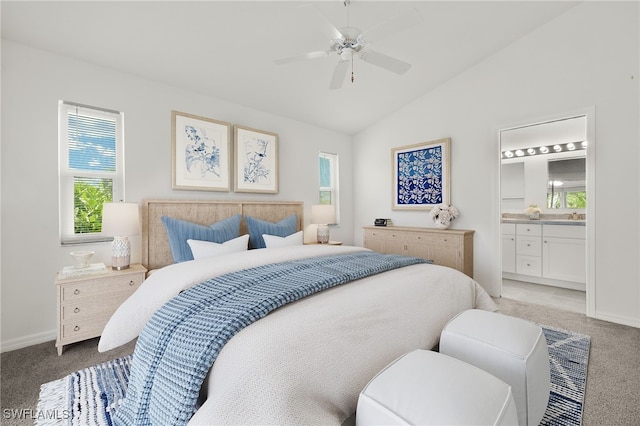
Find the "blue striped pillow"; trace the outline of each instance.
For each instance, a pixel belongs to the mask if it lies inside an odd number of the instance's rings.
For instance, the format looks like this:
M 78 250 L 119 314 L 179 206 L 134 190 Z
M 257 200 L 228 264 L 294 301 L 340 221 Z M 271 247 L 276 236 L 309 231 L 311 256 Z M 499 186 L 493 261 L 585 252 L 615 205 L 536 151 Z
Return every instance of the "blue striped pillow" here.
M 247 216 L 245 218 L 250 236 L 250 247 L 254 249 L 266 247 L 262 234 L 272 235 L 282 237 L 286 237 L 296 232 L 298 223 L 297 215 L 292 215 L 276 223 L 267 222 L 262 220 Z
M 209 226 L 205 226 L 186 221 L 173 218 L 166 216 L 162 216 L 161 220 L 164 225 L 168 235 L 169 244 L 173 258 L 176 263 L 195 259 L 187 242 L 188 239 L 207 241 L 218 243 L 223 243 L 227 241 L 238 237 L 240 229 L 241 215 L 238 214 L 215 223 Z

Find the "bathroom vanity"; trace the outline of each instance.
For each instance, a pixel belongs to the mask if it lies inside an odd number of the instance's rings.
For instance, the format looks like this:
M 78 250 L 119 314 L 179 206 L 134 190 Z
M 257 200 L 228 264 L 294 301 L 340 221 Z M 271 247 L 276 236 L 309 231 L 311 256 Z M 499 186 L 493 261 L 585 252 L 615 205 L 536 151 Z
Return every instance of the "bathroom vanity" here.
M 538 220 L 516 219 L 502 218 L 502 254 L 503 278 L 549 285 L 585 291 L 586 282 L 586 262 L 585 221 L 562 219 Z

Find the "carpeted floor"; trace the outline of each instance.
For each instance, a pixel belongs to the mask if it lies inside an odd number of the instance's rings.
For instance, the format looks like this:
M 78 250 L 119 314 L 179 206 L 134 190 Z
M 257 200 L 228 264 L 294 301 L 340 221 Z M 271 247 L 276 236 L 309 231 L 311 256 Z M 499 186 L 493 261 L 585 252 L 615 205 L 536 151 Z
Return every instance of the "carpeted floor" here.
M 503 313 L 531 320 L 538 323 L 586 334 L 591 337 L 591 344 L 586 386 L 583 419 L 583 426 L 611 426 L 636 425 L 640 424 L 640 329 L 589 318 L 582 314 L 554 309 L 502 298 L 494 299 Z
M 583 420 L 585 426 L 605 425 L 609 426 L 636 425 L 640 423 L 640 329 L 588 318 L 580 314 L 520 302 L 503 298 L 495 300 L 502 312 L 550 326 L 573 331 L 591 336 L 591 344 Z M 79 369 L 107 361 L 133 352 L 134 343 L 102 355 L 96 351 L 97 338 L 69 346 L 62 356 L 58 357 L 53 341 L 1 354 L 1 425 L 32 425 L 41 384 L 63 377 Z

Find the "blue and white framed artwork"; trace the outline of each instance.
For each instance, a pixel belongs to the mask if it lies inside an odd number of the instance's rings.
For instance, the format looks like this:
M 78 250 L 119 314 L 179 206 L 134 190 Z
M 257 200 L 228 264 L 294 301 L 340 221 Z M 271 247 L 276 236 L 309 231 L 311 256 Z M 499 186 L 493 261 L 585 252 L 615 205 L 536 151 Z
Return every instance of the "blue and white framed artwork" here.
M 234 187 L 235 192 L 268 193 L 278 193 L 278 134 L 236 125 L 234 129 L 235 136 L 234 149 L 235 162 Z
M 392 149 L 393 175 L 393 198 L 392 209 L 397 210 L 429 210 L 436 205 L 443 203 L 450 204 L 450 146 L 451 142 L 449 138 L 445 138 L 434 141 L 399 147 Z
M 181 112 L 172 111 L 172 146 L 173 162 L 172 166 L 173 184 L 172 189 L 215 191 L 230 191 L 231 141 L 231 124 L 224 122 Z

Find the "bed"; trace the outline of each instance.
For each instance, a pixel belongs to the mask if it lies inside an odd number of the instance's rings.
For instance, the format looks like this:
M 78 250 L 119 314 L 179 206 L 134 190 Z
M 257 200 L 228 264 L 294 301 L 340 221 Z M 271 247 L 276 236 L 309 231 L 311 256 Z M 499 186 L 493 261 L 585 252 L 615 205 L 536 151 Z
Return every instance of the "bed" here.
M 143 264 L 152 272 L 137 292 L 118 309 L 105 328 L 98 348 L 104 352 L 138 337 L 132 370 L 133 379 L 137 364 L 163 363 L 164 373 L 148 372 L 141 392 L 136 392 L 137 380 L 130 382 L 131 400 L 145 392 L 154 392 L 164 378 L 180 380 L 185 368 L 191 368 L 191 362 L 172 364 L 171 351 L 180 352 L 173 343 L 192 339 L 182 334 L 157 351 L 167 358 L 159 361 L 157 355 L 147 355 L 156 340 L 146 337 L 168 310 L 182 306 L 192 293 L 209 285 L 214 288 L 232 276 L 242 282 L 245 273 L 253 275 L 269 268 L 297 268 L 314 277 L 321 277 L 342 259 L 360 259 L 378 265 L 388 261 L 395 266 L 356 277 L 350 282 L 321 289 L 313 294 L 276 306 L 265 315 L 234 332 L 219 350 L 202 383 L 197 385 L 198 401 L 195 409 L 170 423 L 187 423 L 193 425 L 231 424 L 341 424 L 355 413 L 359 392 L 378 371 L 402 354 L 417 348 L 435 348 L 444 324 L 459 312 L 472 308 L 496 310 L 493 301 L 477 282 L 457 270 L 425 263 L 412 263 L 402 257 L 386 258 L 358 246 L 293 245 L 223 254 L 217 257 L 174 262 L 162 216 L 169 216 L 205 226 L 241 215 L 240 235 L 248 232 L 247 217 L 275 223 L 295 215 L 295 231 L 303 230 L 304 205 L 300 202 L 147 200 L 143 202 L 143 225 L 142 252 Z M 163 419 L 174 395 L 169 392 L 178 386 L 172 383 L 170 388 L 140 403 L 140 407 Z M 146 415 L 138 423 L 154 424 Z M 121 414 L 132 411 L 124 402 Z M 316 270 L 315 263 L 324 264 Z M 199 328 L 190 326 L 188 332 Z

